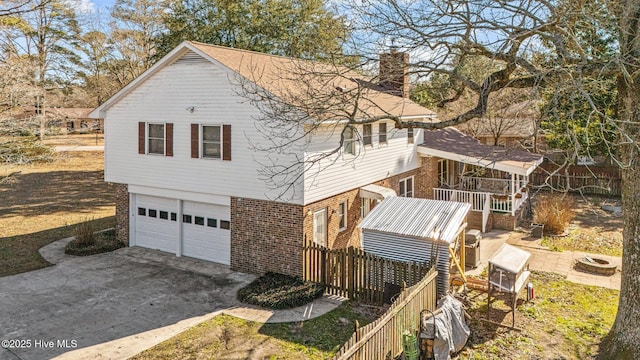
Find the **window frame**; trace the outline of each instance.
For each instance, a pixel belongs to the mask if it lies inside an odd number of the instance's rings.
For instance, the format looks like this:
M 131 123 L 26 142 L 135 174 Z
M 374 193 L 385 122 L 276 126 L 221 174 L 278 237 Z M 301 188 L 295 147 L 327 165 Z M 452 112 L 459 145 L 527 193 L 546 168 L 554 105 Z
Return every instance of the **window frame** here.
M 342 133 L 342 144 L 343 142 L 342 150 L 343 154 L 354 155 L 355 155 L 356 151 L 356 144 L 355 131 L 353 127 L 349 126 L 347 126 Z M 347 132 L 350 133 L 350 137 L 347 138 Z M 349 151 L 348 149 L 349 146 Z
M 158 123 L 160 122 L 146 122 L 145 137 L 146 155 L 153 155 L 166 156 L 167 144 L 167 122 Z M 163 138 L 159 138 L 153 137 L 152 139 L 150 132 L 150 126 L 161 125 L 163 128 Z M 152 140 L 159 140 L 162 139 L 163 152 L 161 153 L 154 152 L 150 152 L 150 147 L 151 149 L 150 142 Z
M 200 155 L 199 153 L 201 159 L 218 160 L 223 160 L 223 141 L 224 136 L 223 131 L 223 124 L 218 124 L 201 123 L 199 126 L 199 149 Z M 220 141 L 216 142 L 212 140 L 206 140 L 205 142 L 204 135 L 204 127 L 218 127 L 220 135 Z M 208 144 L 218 144 L 219 148 L 219 157 L 205 156 L 204 147 L 205 143 Z
M 347 229 L 348 225 L 348 219 L 347 215 L 348 211 L 348 203 L 346 199 L 338 204 L 338 211 L 337 211 L 339 219 L 339 231 L 343 231 Z
M 410 144 L 414 144 L 415 140 L 414 139 L 415 134 L 414 133 L 414 128 L 412 127 L 408 127 L 407 130 L 407 143 Z
M 367 146 L 368 145 L 373 146 L 373 133 L 372 124 L 363 124 L 363 146 Z
M 402 197 L 406 197 L 413 198 L 415 193 L 415 187 L 414 176 L 410 176 L 399 180 L 399 191 L 398 196 Z M 407 191 L 408 186 L 406 185 L 410 182 L 411 186 L 411 190 Z M 402 191 L 402 185 L 404 182 L 404 194 Z
M 378 142 L 380 145 L 383 144 L 388 144 L 388 134 L 387 123 L 385 122 L 380 122 L 378 125 Z M 384 127 L 384 131 L 382 131 L 383 129 Z
M 438 160 L 437 167 L 437 176 L 438 186 L 439 188 L 443 188 L 443 186 L 449 187 L 449 161 L 446 159 L 440 159 L 442 160 Z

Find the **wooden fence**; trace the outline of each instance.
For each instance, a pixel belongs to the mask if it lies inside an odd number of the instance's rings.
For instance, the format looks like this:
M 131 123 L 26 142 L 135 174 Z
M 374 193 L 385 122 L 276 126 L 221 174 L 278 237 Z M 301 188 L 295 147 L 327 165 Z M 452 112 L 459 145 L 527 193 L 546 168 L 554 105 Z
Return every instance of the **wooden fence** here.
M 405 289 L 398 296 L 386 313 L 375 321 L 367 325 L 356 329 L 352 336 L 335 355 L 333 359 L 340 360 L 362 359 L 371 360 L 395 359 L 403 350 L 402 343 L 402 333 L 407 330 L 414 334 L 420 327 L 420 312 L 425 309 L 434 311 L 436 307 L 437 272 L 433 267 L 422 280 L 413 286 Z
M 557 171 L 552 166 L 548 165 L 542 167 L 537 171 L 531 174 L 530 179 L 530 184 L 534 186 L 546 187 L 550 187 L 555 190 L 563 191 L 580 192 L 584 194 L 589 194 L 615 196 L 621 196 L 621 182 L 620 169 L 613 166 L 569 166 L 565 169 L 561 169 Z
M 341 249 L 328 249 L 314 243 L 309 243 L 304 248 L 304 276 L 305 280 L 326 284 L 326 291 L 330 294 L 370 303 L 383 304 L 385 285 L 390 284 L 397 286 L 411 286 L 419 282 L 431 269 L 433 262 L 405 262 L 388 259 L 373 255 L 357 248 L 352 247 Z

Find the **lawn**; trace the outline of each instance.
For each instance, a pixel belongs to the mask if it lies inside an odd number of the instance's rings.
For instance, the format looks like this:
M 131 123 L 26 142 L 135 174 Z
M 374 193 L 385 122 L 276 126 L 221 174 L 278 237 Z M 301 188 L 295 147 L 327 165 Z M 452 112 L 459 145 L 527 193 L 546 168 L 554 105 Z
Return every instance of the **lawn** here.
M 516 316 L 516 325 L 521 331 L 512 330 L 488 324 L 480 320 L 486 316 L 486 293 L 471 292 L 468 300 L 469 312 L 474 319 L 471 324 L 472 334 L 467 349 L 463 351 L 461 359 L 532 359 L 536 358 L 551 359 L 593 359 L 598 353 L 598 346 L 607 334 L 613 323 L 616 315 L 619 291 L 569 282 L 562 275 L 540 272 L 533 272 L 532 277 L 537 297 L 531 302 L 524 302 L 519 305 Z M 502 301 L 492 303 L 491 320 L 511 326 L 510 307 Z
M 530 302 L 520 301 L 516 316 L 516 330 L 496 326 L 482 321 L 486 316 L 486 293 L 471 290 L 464 301 L 473 319 L 470 324 L 472 335 L 459 358 L 484 360 L 499 359 L 592 359 L 598 352 L 598 345 L 606 335 L 613 323 L 617 308 L 619 291 L 571 283 L 558 274 L 536 272 L 531 276 L 536 290 L 536 299 Z M 321 359 L 330 357 L 352 335 L 355 319 L 364 325 L 376 317 L 371 313 L 363 315 L 361 311 L 365 307 L 347 303 L 330 313 L 316 319 L 300 323 L 262 324 L 242 320 L 231 316 L 223 315 L 201 324 L 138 355 L 133 358 L 139 360 L 172 358 L 177 359 L 208 359 L 212 358 L 235 359 Z M 493 303 L 490 320 L 511 326 L 510 307 L 502 299 Z
M 38 253 L 38 249 L 56 240 L 73 235 L 73 225 L 94 218 L 96 230 L 114 226 L 115 210 L 112 187 L 103 181 L 103 154 L 98 152 L 61 153 L 54 162 L 23 165 L 0 165 L 0 207 L 0 277 L 41 268 L 49 265 Z M 14 175 L 4 179 L 9 173 Z
M 328 358 L 343 345 L 353 333 L 356 319 L 361 326 L 375 319 L 375 315 L 366 307 L 345 303 L 335 310 L 318 318 L 303 322 L 274 324 L 263 324 L 247 321 L 228 315 L 221 315 L 188 330 L 132 358 L 136 360 L 157 359 L 323 359 Z

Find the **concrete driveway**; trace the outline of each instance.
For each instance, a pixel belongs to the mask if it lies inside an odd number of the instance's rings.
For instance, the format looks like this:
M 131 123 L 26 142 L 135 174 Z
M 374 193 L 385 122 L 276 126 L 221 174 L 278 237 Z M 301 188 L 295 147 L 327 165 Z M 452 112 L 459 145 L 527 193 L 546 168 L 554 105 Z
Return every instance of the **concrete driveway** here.
M 9 340 L 10 349 L 0 348 L 0 359 L 47 359 L 66 353 L 66 358 L 125 358 L 194 324 L 220 310 L 236 305 L 235 292 L 255 277 L 230 271 L 228 267 L 188 258 L 177 258 L 172 255 L 135 247 L 121 249 L 111 253 L 71 259 L 41 270 L 0 278 L 0 340 Z M 108 353 L 101 353 L 101 349 L 109 349 Z

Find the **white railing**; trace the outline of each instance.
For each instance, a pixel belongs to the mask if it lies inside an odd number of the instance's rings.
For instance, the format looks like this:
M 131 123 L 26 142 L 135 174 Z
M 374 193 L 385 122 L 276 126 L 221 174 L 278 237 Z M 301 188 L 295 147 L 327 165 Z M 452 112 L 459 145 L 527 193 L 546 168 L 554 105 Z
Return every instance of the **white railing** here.
M 433 188 L 434 199 L 438 200 L 463 202 L 471 204 L 471 210 L 482 212 L 483 231 L 484 233 L 490 212 L 493 211 L 514 214 L 526 200 L 528 197 L 528 192 L 519 192 L 514 194 L 504 195 L 493 194 L 489 192 L 475 192 L 451 189 Z
M 476 192 L 464 191 L 452 189 L 434 188 L 434 199 L 438 200 L 453 201 L 462 202 L 471 204 L 473 211 L 482 211 L 485 206 L 486 200 L 491 194 L 484 192 Z

